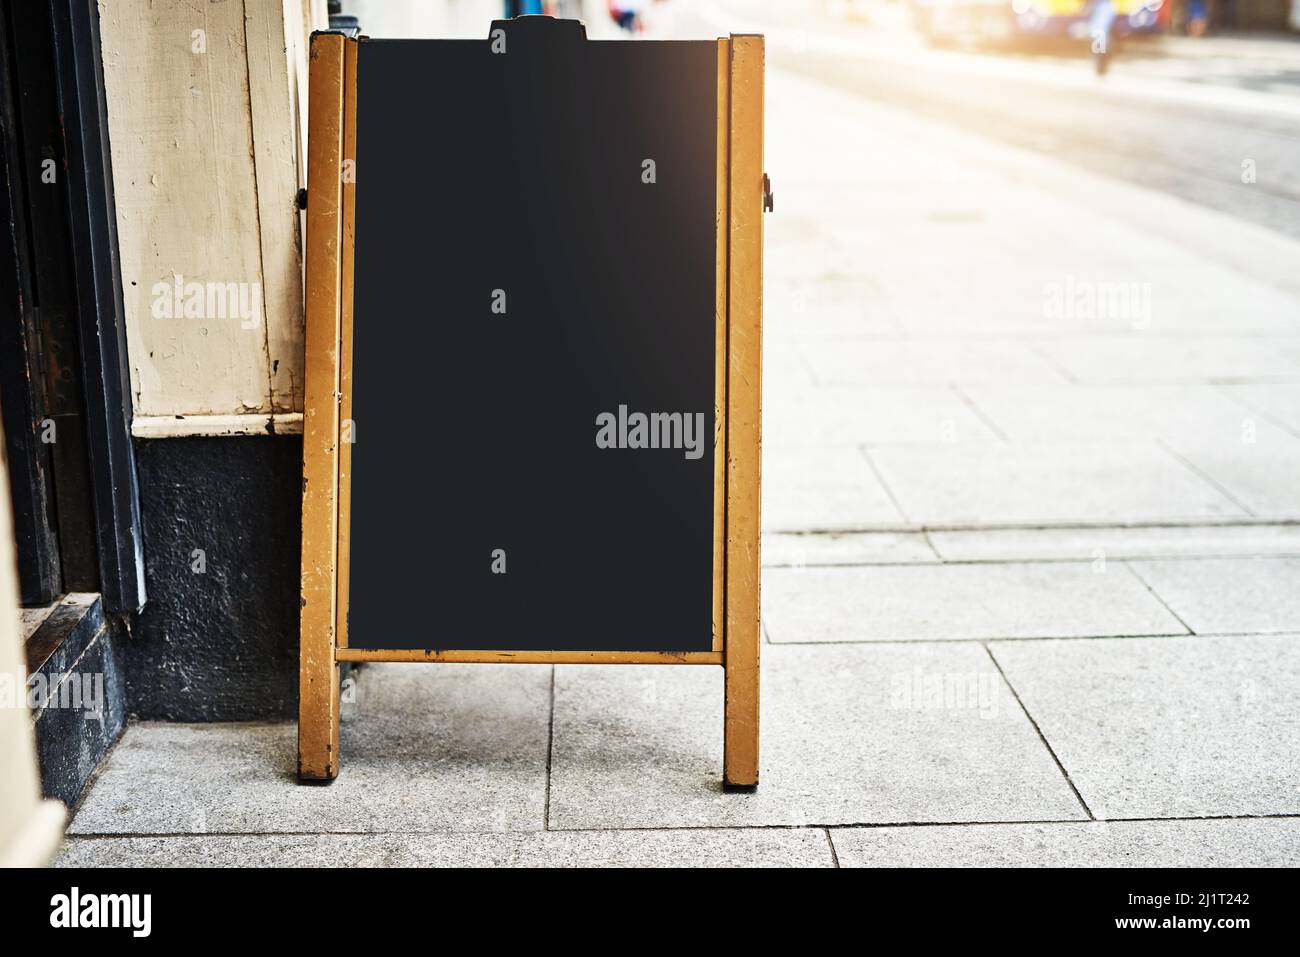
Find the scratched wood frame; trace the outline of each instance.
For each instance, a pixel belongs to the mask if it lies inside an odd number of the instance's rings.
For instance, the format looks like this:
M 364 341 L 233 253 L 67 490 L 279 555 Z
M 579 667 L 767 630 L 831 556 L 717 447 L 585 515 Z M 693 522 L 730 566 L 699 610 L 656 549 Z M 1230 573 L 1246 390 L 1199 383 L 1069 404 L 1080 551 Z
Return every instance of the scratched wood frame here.
M 299 778 L 326 780 L 336 777 L 339 769 L 339 670 L 335 659 L 338 573 L 338 532 L 339 346 L 341 335 L 342 168 L 345 41 L 339 35 L 314 35 L 310 46 L 308 191 L 305 302 L 305 379 L 300 631 Z

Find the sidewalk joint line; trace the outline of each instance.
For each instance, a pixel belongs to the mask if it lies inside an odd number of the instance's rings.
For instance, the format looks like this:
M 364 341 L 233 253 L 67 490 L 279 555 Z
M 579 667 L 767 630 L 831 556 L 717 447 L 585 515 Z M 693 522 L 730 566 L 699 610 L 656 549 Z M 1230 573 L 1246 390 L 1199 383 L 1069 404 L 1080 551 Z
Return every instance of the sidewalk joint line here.
M 982 646 L 1020 707 L 1061 772 L 1080 805 L 1091 821 L 1097 819 L 1090 809 L 1051 745 L 1042 731 L 1038 723 L 1030 713 L 1014 686 L 986 642 L 980 642 Z
M 920 567 L 927 568 L 941 567 L 1064 564 L 1086 565 L 1094 560 L 1082 557 L 1042 556 L 1038 557 L 964 558 L 958 559 L 916 560 L 897 559 L 877 560 L 779 562 L 763 563 L 762 568 L 781 569 L 832 568 Z M 1116 563 L 1150 561 L 1247 561 L 1292 560 L 1300 557 L 1300 546 L 1293 551 L 1265 552 L 1167 554 L 1155 552 L 1149 554 L 1127 553 L 1108 555 L 1108 560 Z
M 772 647 L 836 646 L 888 645 L 905 647 L 932 644 L 963 644 L 993 642 L 1085 641 L 1161 639 L 1166 640 L 1194 637 L 1254 637 L 1270 635 L 1287 636 L 1300 633 L 1298 629 L 1293 631 L 1260 633 L 1242 632 L 1197 635 L 1179 632 L 1163 633 L 1070 635 L 993 636 L 987 635 L 950 638 L 928 638 L 900 639 L 896 638 L 799 641 L 771 641 Z
M 551 797 L 555 709 L 555 680 L 556 666 L 552 663 L 550 677 L 547 752 L 544 793 L 543 831 L 550 831 L 549 817 Z
M 1155 444 L 1204 481 L 1209 484 L 1222 494 L 1226 499 L 1252 517 L 1256 517 L 1256 512 L 1243 502 L 1237 499 L 1228 489 L 1207 473 L 1177 451 L 1162 439 L 1157 439 Z
M 936 523 L 920 522 L 867 524 L 804 528 L 764 528 L 764 535 L 811 536 L 938 533 L 982 533 L 1019 531 L 1052 532 L 1074 531 L 1224 529 L 1269 528 L 1300 528 L 1300 517 L 1278 517 L 1260 516 L 1252 514 L 1216 519 L 1205 516 L 1184 519 L 1140 520 L 1128 522 L 1073 520 L 1051 521 L 964 522 Z M 865 446 L 855 445 L 860 449 L 865 451 Z
M 1186 629 L 1189 635 L 1197 635 L 1196 631 L 1192 628 L 1154 588 L 1140 573 L 1134 566 L 1132 560 L 1120 562 L 1133 576 L 1169 613 L 1175 619 Z
M 950 827 L 987 827 L 1037 825 L 1067 825 L 1165 823 L 1183 823 L 1201 821 L 1300 821 L 1300 812 L 1295 813 L 1197 815 L 1165 817 L 1052 818 L 962 821 L 895 821 L 800 824 L 759 824 L 560 828 L 549 830 L 520 829 L 507 831 L 439 829 L 426 830 L 322 831 L 216 831 L 194 832 L 94 832 L 65 834 L 65 840 L 89 841 L 228 838 L 381 837 L 399 835 L 418 837 L 452 836 L 481 837 L 505 834 L 518 836 L 605 833 L 752 831 L 794 831 Z
M 1211 387 L 1230 401 L 1247 411 L 1262 417 L 1276 427 L 1295 437 L 1300 437 L 1300 429 L 1295 428 L 1283 418 L 1277 416 L 1269 410 L 1247 398 L 1243 398 L 1228 391 L 1223 383 L 1212 383 Z
M 1087 819 L 1021 819 L 997 821 L 952 821 L 936 822 L 922 821 L 900 822 L 872 822 L 826 825 L 831 830 L 900 828 L 951 827 L 988 827 L 1036 825 L 1065 825 L 1084 826 L 1098 824 L 1181 823 L 1204 821 L 1300 820 L 1300 813 L 1279 813 L 1275 814 L 1211 815 L 1198 815 L 1167 817 L 1107 817 Z
M 935 544 L 928 530 L 921 530 L 920 534 L 926 546 L 939 562 L 942 563 L 946 561 L 945 557 L 939 550 Z
M 906 511 L 899 502 L 893 491 L 885 480 L 871 456 L 868 447 L 858 444 L 857 448 L 861 456 L 905 522 L 911 521 Z
M 1043 347 L 1043 340 L 1036 338 L 1030 338 L 1025 342 L 1025 346 L 1028 351 L 1053 370 L 1069 385 L 1081 385 L 1086 384 L 1072 373 L 1065 363 L 1056 359 L 1051 353 L 1044 351 Z
M 807 375 L 810 383 L 813 387 L 828 385 L 833 384 L 821 381 L 812 362 L 808 358 L 803 348 L 803 342 L 799 341 L 793 341 L 793 351 L 799 365 Z
M 1005 444 L 1010 444 L 1010 438 L 1000 426 L 978 406 L 958 383 L 950 383 L 949 388 L 990 431 Z
M 841 867 L 838 856 L 829 827 L 822 828 L 831 856 L 832 863 L 835 870 Z

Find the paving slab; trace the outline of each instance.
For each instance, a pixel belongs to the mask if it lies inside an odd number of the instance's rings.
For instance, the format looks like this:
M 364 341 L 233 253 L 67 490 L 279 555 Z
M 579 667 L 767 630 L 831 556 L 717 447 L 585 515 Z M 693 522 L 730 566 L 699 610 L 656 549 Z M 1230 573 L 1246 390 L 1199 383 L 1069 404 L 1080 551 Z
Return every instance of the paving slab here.
M 1251 279 L 1229 265 L 1201 256 L 1196 257 L 1196 282 L 1188 282 L 1189 250 L 1183 249 L 1172 255 L 1154 257 L 1140 265 L 1140 275 L 1129 272 L 1129 280 L 1149 283 L 1149 323 L 1140 323 L 1137 331 L 1171 335 L 1201 334 L 1240 337 L 1261 333 L 1277 333 L 1294 336 L 1297 330 L 1294 298 L 1268 282 Z M 1232 287 L 1233 308 L 1225 308 L 1221 296 L 1205 294 L 1207 289 L 1219 289 Z M 1103 284 L 1110 276 L 1075 276 L 1072 289 L 1078 292 L 1081 282 L 1092 280 Z M 1106 286 L 1097 285 L 1098 291 L 1105 291 Z
M 1300 686 L 1300 642 L 1295 635 L 995 642 L 989 645 L 1008 679 L 1094 815 L 1099 818 L 1141 818 L 1300 815 L 1300 769 L 1295 760 L 1296 741 L 1300 739 L 1300 710 L 1295 706 Z
M 1261 416 L 1212 385 L 1088 385 L 1032 386 L 1015 383 L 984 383 L 967 386 L 964 391 L 974 405 L 1012 442 L 1134 442 L 1158 440 L 1205 442 L 1207 436 L 1221 444 L 1240 446 L 1244 431 Z
M 1133 569 L 1194 632 L 1212 634 L 1239 633 L 1271 633 L 1300 631 L 1300 558 L 1226 558 L 1135 562 Z
M 817 384 L 928 385 L 998 381 L 1010 378 L 1020 381 L 1061 384 L 1066 378 L 1027 343 L 1004 340 L 913 339 L 902 341 L 823 341 L 802 343 L 799 347 L 809 364 Z
M 1275 421 L 1300 434 L 1300 384 L 1243 384 L 1220 386 L 1226 394 L 1249 407 L 1269 416 Z
M 859 449 L 852 447 L 817 447 L 793 452 L 770 448 L 765 449 L 763 464 L 762 526 L 765 531 L 799 531 L 899 525 L 902 516 Z
M 624 667 L 581 666 L 557 669 L 549 824 L 554 828 L 635 828 L 1070 819 L 1085 815 L 1047 751 L 981 646 L 953 645 L 764 647 L 762 683 L 762 762 L 759 788 L 751 794 L 727 794 L 721 789 L 723 674 L 717 667 Z
M 764 448 L 796 451 L 822 445 L 941 444 L 999 441 L 999 437 L 955 390 L 947 387 L 901 387 L 884 388 L 831 386 L 789 386 L 764 389 Z
M 357 867 L 365 868 L 564 867 L 831 867 L 834 861 L 824 829 L 810 829 L 726 829 L 654 831 L 607 831 L 500 833 L 398 833 L 338 835 L 220 835 L 152 837 L 69 838 L 56 862 L 55 867 Z
M 1191 868 L 1224 867 L 1300 867 L 1300 818 L 1172 821 L 1070 822 L 919 827 L 837 828 L 830 831 L 841 867 L 1168 867 Z
M 902 324 L 909 332 L 944 331 L 951 335 L 984 335 L 1050 337 L 1064 340 L 1096 336 L 1130 337 L 1146 335 L 1225 335 L 1234 337 L 1262 333 L 1296 334 L 1294 300 L 1263 283 L 1250 281 L 1233 269 L 1202 260 L 1196 264 L 1200 284 L 1187 283 L 1188 251 L 1172 257 L 1146 258 L 1136 272 L 1132 260 L 1113 259 L 1096 249 L 1096 228 L 1087 248 L 1044 227 L 1041 210 L 1013 209 L 1021 222 L 1034 221 L 1029 247 L 999 233 L 1008 223 L 987 208 L 946 218 L 949 229 L 960 218 L 988 245 L 1005 248 L 1000 260 L 985 256 L 971 264 L 968 248 L 950 257 L 951 273 L 964 279 L 964 289 L 926 277 L 923 296 L 917 293 L 918 285 L 881 282 L 900 299 Z M 1224 309 L 1220 298 L 1205 295 L 1204 288 L 1216 283 L 1233 287 L 1234 309 Z M 1137 240 L 1150 250 L 1152 239 L 1124 229 L 1112 230 L 1118 248 Z M 1007 205 L 1024 205 L 1024 196 L 1002 196 Z M 900 268 L 890 262 L 890 275 L 898 275 Z M 942 233 L 931 228 L 932 244 Z
M 1300 556 L 1300 525 L 1246 524 L 1242 525 L 1000 529 L 975 529 L 928 532 L 926 536 L 937 554 L 945 561 L 1066 560 L 1187 557 L 1250 556 Z
M 762 575 L 763 616 L 770 642 L 779 643 L 902 641 L 1185 634 L 1187 630 L 1122 563 L 1052 563 L 918 564 L 889 566 L 769 568 Z
M 771 295 L 764 295 L 764 340 L 770 342 L 782 339 L 801 340 L 825 338 L 898 338 L 902 329 L 880 308 L 883 298 L 878 284 L 863 275 L 848 279 L 826 279 L 772 284 Z
M 764 341 L 762 373 L 764 389 L 786 390 L 796 392 L 812 387 L 811 372 L 806 362 L 792 343 L 778 341 Z
M 341 775 L 332 784 L 302 785 L 296 781 L 296 723 L 132 724 L 106 761 L 69 828 L 71 834 L 139 834 L 309 832 L 370 832 L 400 830 L 541 830 L 544 814 L 550 685 L 549 665 L 368 665 L 359 680 L 354 714 L 342 724 Z
M 1300 337 L 1279 335 L 1251 337 L 1219 336 L 1174 337 L 1159 335 L 1129 335 L 1079 338 L 1061 342 L 1044 340 L 1039 347 L 1075 382 L 1154 382 L 1255 380 L 1260 381 L 1300 381 Z
M 764 258 L 764 287 L 775 287 L 792 282 L 816 282 L 830 274 L 851 275 L 855 274 L 855 264 L 829 235 L 825 223 L 817 220 L 813 209 L 805 209 L 802 215 L 791 216 L 784 225 L 782 239 L 772 241 L 770 245 L 764 240 L 768 250 L 781 247 L 778 254 Z
M 853 565 L 886 562 L 936 562 L 938 557 L 922 532 L 849 532 L 812 534 L 776 533 L 765 534 L 762 539 L 761 559 L 764 566 L 784 566 Z
M 878 447 L 867 453 L 908 520 L 929 525 L 1138 524 L 1246 517 L 1245 510 L 1167 451 L 1153 445 L 1115 442 L 1017 445 L 965 445 L 924 447 Z
M 1253 515 L 1263 518 L 1293 520 L 1300 518 L 1300 482 L 1295 481 L 1300 474 L 1300 438 L 1248 413 L 1238 434 L 1214 440 L 1213 436 L 1171 441 L 1169 447 L 1200 473 L 1204 475 Z

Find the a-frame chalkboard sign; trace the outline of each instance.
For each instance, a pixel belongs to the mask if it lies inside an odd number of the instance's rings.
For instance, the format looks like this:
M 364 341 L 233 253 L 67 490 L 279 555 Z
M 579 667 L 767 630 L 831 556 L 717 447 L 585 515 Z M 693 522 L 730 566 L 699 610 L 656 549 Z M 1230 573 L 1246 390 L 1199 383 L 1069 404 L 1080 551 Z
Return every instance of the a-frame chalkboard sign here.
M 753 35 L 706 41 L 590 42 L 578 22 L 534 17 L 495 22 L 486 40 L 385 41 L 317 33 L 310 52 L 299 777 L 330 780 L 339 773 L 339 663 L 366 661 L 721 665 L 725 670 L 724 784 L 752 788 L 758 778 L 760 391 L 763 177 L 763 38 Z

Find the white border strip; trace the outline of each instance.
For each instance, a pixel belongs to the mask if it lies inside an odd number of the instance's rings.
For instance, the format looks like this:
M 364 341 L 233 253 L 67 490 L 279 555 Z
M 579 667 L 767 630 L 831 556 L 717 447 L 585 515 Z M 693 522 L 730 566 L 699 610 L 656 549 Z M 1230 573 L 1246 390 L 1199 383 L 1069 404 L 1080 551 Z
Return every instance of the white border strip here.
M 135 416 L 132 423 L 132 436 L 138 438 L 170 438 L 190 436 L 237 436 L 303 434 L 303 413 L 275 413 L 277 414 Z

